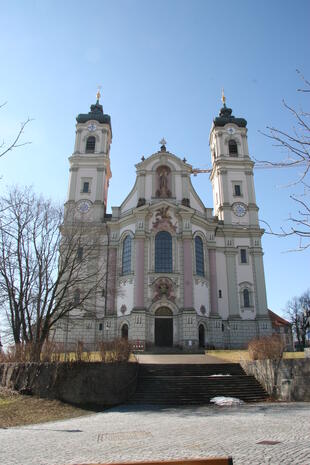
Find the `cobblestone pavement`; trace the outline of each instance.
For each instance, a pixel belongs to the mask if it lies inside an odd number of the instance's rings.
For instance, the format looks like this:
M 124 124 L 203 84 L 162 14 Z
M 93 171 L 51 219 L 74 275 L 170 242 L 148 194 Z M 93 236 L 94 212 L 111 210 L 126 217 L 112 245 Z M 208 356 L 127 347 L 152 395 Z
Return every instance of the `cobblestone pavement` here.
M 232 407 L 218 407 L 214 406 L 173 408 L 123 406 L 107 410 L 104 412 L 74 419 L 16 428 L 0 429 L 0 465 L 57 465 L 125 461 L 184 458 L 233 455 L 234 465 L 278 465 L 310 465 L 310 403 L 296 403 L 288 404 L 263 403 Z M 257 444 L 261 441 L 279 441 L 274 445 Z

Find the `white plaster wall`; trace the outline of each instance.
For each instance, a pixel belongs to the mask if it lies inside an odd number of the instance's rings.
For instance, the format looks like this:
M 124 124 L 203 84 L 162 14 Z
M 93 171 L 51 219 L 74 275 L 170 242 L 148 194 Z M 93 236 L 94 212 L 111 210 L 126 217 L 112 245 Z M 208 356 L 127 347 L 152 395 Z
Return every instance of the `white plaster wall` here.
M 220 196 L 220 191 L 219 187 L 218 178 L 215 178 L 213 181 L 212 185 L 213 195 L 213 203 L 214 215 L 218 215 L 217 211 L 220 204 L 221 199 Z
M 83 199 L 88 199 L 92 201 L 93 203 L 95 200 L 96 195 L 97 173 L 97 169 L 95 168 L 89 168 L 83 167 L 78 170 L 77 177 L 77 181 L 75 194 L 75 198 L 76 200 Z M 83 184 L 82 185 L 83 181 L 84 178 L 88 178 L 84 180 L 90 182 L 90 193 L 84 193 L 82 192 Z
M 250 238 L 243 237 L 241 238 L 235 237 L 234 241 L 234 245 L 237 247 L 250 247 L 251 244 L 250 239 Z
M 119 316 L 123 316 L 123 314 L 120 310 L 120 309 L 122 305 L 126 305 L 127 309 L 126 313 L 124 314 L 126 315 L 130 313 L 134 305 L 134 282 L 133 278 L 129 278 L 126 282 L 120 284 L 118 291 L 116 300 L 117 304 L 117 315 Z
M 203 211 L 201 207 L 201 204 L 197 201 L 195 197 L 192 193 L 191 191 L 190 194 L 190 204 L 191 208 L 195 208 L 194 209 L 203 213 Z
M 181 201 L 182 199 L 182 181 L 181 176 L 180 174 L 176 174 L 172 176 L 175 176 L 175 196 L 178 201 Z
M 147 164 L 147 169 L 149 170 L 153 170 L 154 165 L 155 167 L 155 171 L 158 166 L 167 164 L 166 165 L 168 166 L 173 170 L 171 171 L 179 169 L 179 164 L 168 155 L 169 156 L 164 155 L 163 157 L 160 156 L 155 158 L 151 160 L 149 164 Z
M 150 201 L 152 196 L 152 178 L 153 178 L 152 174 L 147 174 L 145 177 L 145 199 L 148 201 Z
M 216 251 L 216 261 L 217 281 L 217 285 L 218 289 L 217 291 L 218 305 L 218 309 L 219 315 L 223 318 L 227 318 L 229 313 L 228 302 L 228 291 L 227 280 L 226 263 L 226 259 L 225 254 L 221 251 Z M 218 298 L 218 290 L 221 289 L 222 291 L 222 298 Z
M 122 207 L 122 213 L 134 208 L 136 208 L 138 200 L 137 191 L 136 191 L 132 193 L 129 198 L 127 198 Z
M 256 312 L 254 308 L 254 311 L 250 310 L 245 310 L 240 312 L 241 319 L 246 320 L 251 320 L 255 319 L 256 315 Z
M 248 202 L 248 194 L 247 189 L 246 176 L 243 172 L 235 171 L 230 171 L 228 170 L 227 172 L 228 188 L 232 202 L 239 201 L 243 202 L 247 204 Z M 237 197 L 233 195 L 233 186 L 234 182 L 235 184 L 240 183 L 241 183 L 242 187 L 241 191 L 242 195 Z
M 200 307 L 203 305 L 206 309 L 206 315 L 209 315 L 210 308 L 209 303 L 209 290 L 206 282 L 198 280 L 201 282 L 196 283 L 194 278 L 193 295 L 194 293 L 194 307 L 198 314 L 203 315 L 200 311 Z
M 247 264 L 240 264 L 238 259 L 237 266 L 237 283 L 241 283 L 246 281 L 252 284 L 253 284 L 253 277 L 251 259 L 252 258 L 248 257 L 249 259 Z
M 201 226 L 198 226 L 194 224 L 192 224 L 192 232 L 194 235 L 197 231 L 198 232 L 204 236 L 202 237 L 206 237 L 206 232 L 203 230 L 202 230 Z
M 120 237 L 121 237 L 124 232 L 126 231 L 130 231 L 134 233 L 135 233 L 135 223 L 130 223 L 132 224 L 127 224 L 123 226 L 120 226 L 119 238 Z

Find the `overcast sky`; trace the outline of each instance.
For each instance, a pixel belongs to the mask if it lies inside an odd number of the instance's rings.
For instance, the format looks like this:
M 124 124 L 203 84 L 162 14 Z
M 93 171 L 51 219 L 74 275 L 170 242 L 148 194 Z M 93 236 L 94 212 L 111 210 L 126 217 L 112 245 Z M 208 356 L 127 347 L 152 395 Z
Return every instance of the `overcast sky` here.
M 0 102 L 8 102 L 0 111 L 0 139 L 9 142 L 18 129 L 19 123 L 29 117 L 33 118 L 24 135 L 24 141 L 31 141 L 30 145 L 16 150 L 0 160 L 0 192 L 10 184 L 33 185 L 36 191 L 63 203 L 66 198 L 68 182 L 68 157 L 73 151 L 75 132 L 75 118 L 78 113 L 88 112 L 90 104 L 94 102 L 98 83 L 102 87 L 104 111 L 111 115 L 113 134 L 111 152 L 112 176 L 109 194 L 109 207 L 120 204 L 134 184 L 136 163 L 144 156 L 148 156 L 159 149 L 159 141 L 164 135 L 168 150 L 181 158 L 185 157 L 195 167 L 205 168 L 211 166 L 208 141 L 211 125 L 221 106 L 220 96 L 222 86 L 235 116 L 247 118 L 250 155 L 258 159 L 279 159 L 285 157 L 260 132 L 269 124 L 288 131 L 295 123 L 281 103 L 283 98 L 292 106 L 309 110 L 309 95 L 295 91 L 303 85 L 295 69 L 300 69 L 309 80 L 309 33 L 310 1 L 250 1 L 114 0 L 62 1 L 0 0 L 1 14 L 0 45 Z M 300 294 L 309 287 L 309 251 L 301 252 L 286 252 L 298 246 L 296 239 L 281 239 L 265 235 L 263 242 L 266 280 L 269 307 L 279 313 L 291 297 Z M 256 170 L 255 183 L 260 218 L 277 230 L 296 209 L 288 195 L 301 188 L 294 186 L 284 187 L 296 179 L 299 170 Z M 212 207 L 212 195 L 208 175 L 202 174 L 192 179 L 197 192 L 208 207 Z

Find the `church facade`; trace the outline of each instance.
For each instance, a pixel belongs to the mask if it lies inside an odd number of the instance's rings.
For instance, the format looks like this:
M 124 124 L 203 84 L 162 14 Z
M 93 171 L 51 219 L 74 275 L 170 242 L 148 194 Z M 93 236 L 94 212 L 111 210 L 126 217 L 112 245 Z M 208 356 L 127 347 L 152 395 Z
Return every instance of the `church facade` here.
M 209 140 L 212 165 L 210 176 L 213 192 L 213 208 L 206 207 L 193 188 L 191 177 L 195 171 L 187 161 L 168 151 L 164 139 L 159 151 L 141 160 L 136 166 L 136 182 L 120 207 L 112 207 L 112 214 L 107 214 L 107 199 L 111 175 L 110 162 L 110 147 L 112 139 L 111 118 L 105 114 L 98 97 L 89 113 L 77 115 L 75 151 L 70 158 L 70 180 L 65 212 L 74 210 L 79 221 L 83 221 L 90 232 L 101 236 L 103 246 L 96 259 L 106 263 L 106 285 L 92 300 L 92 313 L 78 307 L 65 321 L 60 321 L 55 337 L 57 341 L 72 345 L 79 341 L 95 346 L 99 342 L 124 336 L 144 350 L 156 346 L 172 346 L 190 350 L 197 347 L 224 348 L 243 348 L 254 337 L 271 334 L 271 322 L 268 314 L 261 239 L 264 231 L 259 226 L 253 175 L 254 164 L 249 155 L 246 119 L 234 117 L 224 101 L 218 117 L 214 118 Z

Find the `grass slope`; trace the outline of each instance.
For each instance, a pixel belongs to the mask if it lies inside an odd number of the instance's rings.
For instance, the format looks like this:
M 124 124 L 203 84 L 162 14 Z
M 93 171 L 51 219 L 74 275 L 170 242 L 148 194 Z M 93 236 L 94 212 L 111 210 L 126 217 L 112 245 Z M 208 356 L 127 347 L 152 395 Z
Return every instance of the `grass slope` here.
M 90 411 L 67 404 L 61 402 L 57 400 L 50 400 L 29 396 L 24 396 L 12 391 L 0 388 L 0 428 L 6 428 L 16 426 L 33 424 L 70 418 L 86 415 L 91 413 Z

